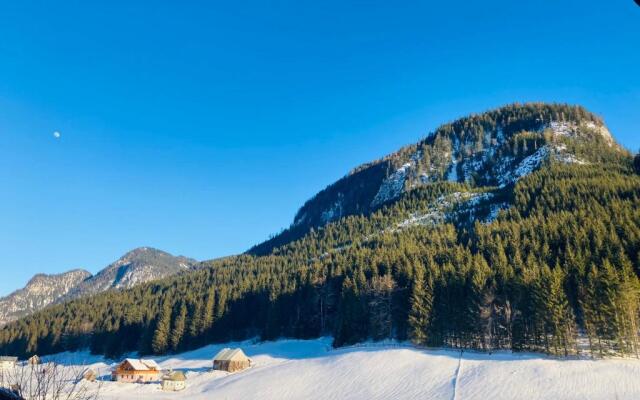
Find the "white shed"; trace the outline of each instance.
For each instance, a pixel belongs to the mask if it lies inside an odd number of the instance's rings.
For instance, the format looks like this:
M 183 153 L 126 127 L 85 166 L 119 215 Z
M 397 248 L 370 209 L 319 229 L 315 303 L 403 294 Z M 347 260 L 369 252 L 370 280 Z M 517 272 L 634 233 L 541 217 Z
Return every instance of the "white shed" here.
M 186 389 L 186 377 L 184 373 L 180 371 L 176 371 L 174 372 L 170 372 L 162 377 L 162 389 L 166 391 L 180 391 Z

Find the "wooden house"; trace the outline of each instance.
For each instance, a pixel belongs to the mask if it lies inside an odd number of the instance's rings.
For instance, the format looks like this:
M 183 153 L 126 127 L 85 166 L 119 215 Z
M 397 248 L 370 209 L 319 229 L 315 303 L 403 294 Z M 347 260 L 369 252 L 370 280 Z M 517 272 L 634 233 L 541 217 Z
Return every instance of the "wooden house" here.
M 180 371 L 176 371 L 174 372 L 170 372 L 162 377 L 162 389 L 166 391 L 180 391 L 186 389 L 186 377 L 184 373 Z
M 130 359 L 128 358 L 121 362 L 112 372 L 112 381 L 131 383 L 145 383 L 154 382 L 159 380 L 161 371 L 157 363 L 153 360 L 141 359 Z
M 224 348 L 214 357 L 213 364 L 213 369 L 231 372 L 239 371 L 250 367 L 251 361 L 240 348 L 232 349 L 228 348 Z
M 18 359 L 17 357 L 7 356 L 0 356 L 0 370 L 8 370 L 12 369 L 16 366 Z

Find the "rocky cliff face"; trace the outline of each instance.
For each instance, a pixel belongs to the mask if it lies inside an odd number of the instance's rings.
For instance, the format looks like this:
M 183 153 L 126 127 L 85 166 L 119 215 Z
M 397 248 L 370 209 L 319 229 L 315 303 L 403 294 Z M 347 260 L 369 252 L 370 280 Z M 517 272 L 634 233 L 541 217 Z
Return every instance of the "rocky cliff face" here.
M 175 256 L 159 250 L 147 247 L 142 247 L 131 251 L 93 276 L 89 272 L 82 270 L 75 270 L 56 275 L 39 274 L 33 277 L 24 288 L 19 290 L 0 300 L 0 326 L 42 309 L 52 304 L 56 304 L 113 289 L 126 289 L 142 283 L 163 278 L 175 274 L 197 268 L 198 262 L 192 259 L 180 256 Z
M 174 256 L 168 253 L 148 247 L 142 247 L 130 251 L 119 259 L 102 270 L 94 276 L 82 282 L 71 290 L 62 300 L 67 300 L 93 294 L 112 289 L 126 289 L 142 283 L 163 278 L 177 273 L 194 269 L 199 264 L 195 260 L 181 256 Z
M 54 303 L 91 276 L 90 272 L 83 270 L 74 270 L 62 274 L 52 275 L 38 274 L 31 279 L 24 288 L 16 291 L 0 300 L 0 325 L 27 315 L 32 313 Z

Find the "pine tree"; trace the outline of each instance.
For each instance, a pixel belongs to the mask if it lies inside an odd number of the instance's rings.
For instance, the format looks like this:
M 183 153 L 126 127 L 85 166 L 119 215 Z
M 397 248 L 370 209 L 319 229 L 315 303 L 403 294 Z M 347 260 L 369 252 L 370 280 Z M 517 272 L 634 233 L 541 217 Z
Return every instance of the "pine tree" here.
M 207 294 L 204 307 L 202 309 L 202 314 L 201 318 L 202 324 L 202 330 L 205 332 L 209 331 L 213 325 L 215 308 L 215 292 L 212 287 Z
M 170 340 L 171 348 L 174 352 L 178 350 L 184 335 L 187 312 L 187 308 L 183 301 L 180 307 L 180 310 L 174 322 Z
M 412 291 L 410 299 L 410 305 L 411 309 L 409 315 L 409 337 L 412 342 L 418 345 L 427 345 L 429 338 L 429 332 L 433 302 L 433 283 L 430 277 L 425 279 L 424 267 L 420 265 L 415 267 L 415 273 L 412 284 Z
M 636 173 L 640 174 L 640 153 L 639 153 L 635 155 L 634 160 L 634 166 Z
M 152 342 L 152 351 L 156 354 L 162 354 L 166 352 L 169 344 L 169 337 L 172 313 L 171 304 L 168 299 L 168 295 L 165 295 L 166 297 L 163 303 L 162 307 L 156 326 Z

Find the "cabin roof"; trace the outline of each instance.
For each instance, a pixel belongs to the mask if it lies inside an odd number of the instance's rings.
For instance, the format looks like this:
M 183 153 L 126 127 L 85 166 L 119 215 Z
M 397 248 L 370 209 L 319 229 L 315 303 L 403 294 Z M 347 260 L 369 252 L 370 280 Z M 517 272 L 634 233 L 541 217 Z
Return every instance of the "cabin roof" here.
M 18 357 L 8 356 L 0 356 L 0 362 L 16 362 L 18 361 Z
M 162 380 L 173 381 L 186 381 L 186 375 L 181 371 L 175 371 L 169 373 L 162 377 Z
M 248 360 L 248 358 L 244 352 L 239 348 L 233 349 L 229 348 L 225 348 L 220 350 L 214 358 L 214 361 L 230 361 L 234 360 L 237 361 L 244 360 Z
M 123 361 L 123 363 L 128 363 L 134 370 L 139 371 L 143 371 L 158 370 L 159 366 L 154 360 L 144 359 L 134 359 L 128 358 Z

